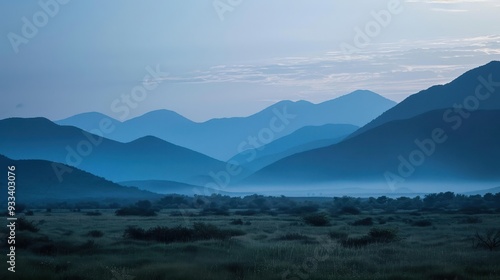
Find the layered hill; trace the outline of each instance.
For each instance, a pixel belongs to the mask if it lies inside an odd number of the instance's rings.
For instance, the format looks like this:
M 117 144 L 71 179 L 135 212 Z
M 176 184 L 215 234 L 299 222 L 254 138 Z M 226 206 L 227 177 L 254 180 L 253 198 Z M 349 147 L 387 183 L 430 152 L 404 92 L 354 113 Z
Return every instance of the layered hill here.
M 17 203 L 30 204 L 30 208 L 39 203 L 44 204 L 48 202 L 65 201 L 69 202 L 80 201 L 97 201 L 110 202 L 135 201 L 143 199 L 157 199 L 162 197 L 158 194 L 146 191 L 142 191 L 135 188 L 125 187 L 76 168 L 61 164 L 43 160 L 13 160 L 4 156 L 0 155 L 0 166 L 15 166 L 16 182 L 17 187 L 15 193 Z M 5 186 L 7 182 L 0 182 Z
M 444 117 L 453 109 L 447 109 L 428 112 L 409 119 L 389 122 L 348 139 L 338 144 L 293 155 L 264 168 L 245 180 L 246 185 L 257 185 L 321 183 L 336 181 L 365 182 L 386 182 L 390 187 L 402 182 L 464 182 L 475 181 L 479 182 L 500 181 L 500 110 L 476 111 L 458 125 L 458 115 L 452 122 Z
M 224 169 L 226 164 L 207 156 L 167 142 L 152 136 L 146 136 L 128 143 L 122 143 L 89 133 L 75 127 L 57 125 L 44 118 L 11 118 L 0 121 L 0 153 L 14 159 L 40 159 L 63 163 L 73 166 L 113 181 L 150 180 L 167 180 L 188 183 L 202 183 L 207 180 L 209 172 Z

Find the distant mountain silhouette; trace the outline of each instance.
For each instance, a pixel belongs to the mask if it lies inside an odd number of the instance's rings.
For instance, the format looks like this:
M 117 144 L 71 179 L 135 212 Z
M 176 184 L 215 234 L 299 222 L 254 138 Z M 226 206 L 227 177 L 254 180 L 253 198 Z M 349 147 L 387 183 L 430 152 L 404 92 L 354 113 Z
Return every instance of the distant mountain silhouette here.
M 92 133 L 95 133 L 94 130 L 99 130 L 101 125 L 102 120 L 109 120 L 109 124 L 105 123 L 103 124 L 107 126 L 115 126 L 120 125 L 121 122 L 106 115 L 101 113 L 95 112 L 89 112 L 87 113 L 83 113 L 55 122 L 59 125 L 72 126 L 79 128 Z
M 336 181 L 367 182 L 367 181 L 388 182 L 397 181 L 395 175 L 407 182 L 424 182 L 428 181 L 443 182 L 491 182 L 500 180 L 500 110 L 474 112 L 458 126 L 455 118 L 453 122 L 447 121 L 442 117 L 448 110 L 434 110 L 409 119 L 389 122 L 348 139 L 338 144 L 293 155 L 268 166 L 243 181 L 245 185 L 257 185 L 321 183 Z M 441 129 L 448 139 L 442 143 L 430 144 L 428 139 L 432 138 L 437 129 Z M 390 171 L 390 180 L 385 180 Z M 436 134 L 437 139 L 444 137 Z M 416 140 L 423 144 L 417 145 Z
M 16 182 L 18 187 L 16 189 L 16 202 L 21 203 L 30 204 L 30 208 L 39 203 L 45 203 L 55 201 L 64 201 L 68 202 L 79 201 L 107 201 L 108 203 L 112 201 L 136 201 L 142 199 L 159 199 L 161 195 L 146 191 L 142 191 L 135 188 L 126 187 L 119 185 L 76 168 L 44 160 L 13 160 L 1 155 L 0 156 L 0 165 L 4 167 L 11 165 L 15 165 Z M 63 170 L 72 170 L 62 177 L 62 180 L 56 175 Z
M 122 143 L 97 136 L 71 126 L 59 126 L 43 118 L 32 118 L 28 119 L 16 118 L 0 120 L 0 153 L 15 159 L 41 159 L 65 163 L 79 168 L 96 175 L 115 181 L 146 180 L 169 180 L 187 183 L 203 183 L 204 178 L 208 181 L 208 174 L 212 171 L 224 170 L 226 164 L 212 158 L 179 146 L 164 141 L 152 136 L 146 136 L 128 143 Z
M 479 96 L 488 94 L 492 86 L 488 81 L 493 81 L 497 86 L 496 91 L 483 101 L 479 100 L 479 110 L 500 110 L 500 61 L 493 61 L 487 64 L 469 71 L 459 77 L 446 85 L 437 85 L 410 96 L 396 106 L 388 110 L 379 117 L 366 125 L 352 135 L 358 135 L 362 133 L 387 122 L 403 119 L 407 119 L 429 111 L 453 107 L 456 104 L 464 106 L 464 102 L 470 102 L 467 106 L 474 106 L 474 99 L 479 85 Z
M 317 148 L 324 147 L 338 143 L 359 128 L 353 125 L 333 124 L 327 124 L 320 126 L 308 126 L 301 128 L 290 134 L 257 149 L 249 149 L 231 158 L 231 162 L 235 162 L 244 166 L 247 170 L 256 171 L 270 164 L 288 156 L 301 152 Z
M 249 141 L 249 137 L 255 137 L 261 146 L 287 135 L 302 127 L 309 126 L 319 126 L 327 124 L 349 124 L 359 126 L 364 125 L 395 105 L 396 103 L 370 91 L 360 90 L 320 104 L 315 104 L 305 101 L 281 101 L 251 116 L 243 117 L 214 119 L 200 123 L 193 122 L 172 111 L 164 110 L 155 111 L 124 122 L 112 122 L 115 126 L 112 132 L 105 134 L 107 138 L 122 142 L 128 142 L 149 135 L 157 137 L 164 140 L 210 156 L 220 160 L 227 160 L 244 150 L 250 148 L 245 143 Z M 59 124 L 75 126 L 88 131 L 99 127 L 100 118 L 95 114 L 84 114 L 55 122 Z

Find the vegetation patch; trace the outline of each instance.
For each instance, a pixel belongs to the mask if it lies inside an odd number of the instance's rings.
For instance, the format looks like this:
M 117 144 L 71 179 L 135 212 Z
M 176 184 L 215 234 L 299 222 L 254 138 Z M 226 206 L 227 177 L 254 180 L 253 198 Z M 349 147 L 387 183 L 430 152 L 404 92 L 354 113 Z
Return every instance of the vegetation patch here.
M 200 240 L 206 240 L 215 239 L 220 240 L 229 239 L 230 237 L 244 235 L 245 233 L 240 230 L 233 230 L 219 229 L 216 225 L 201 223 L 194 223 L 193 228 L 188 228 L 179 226 L 177 227 L 171 228 L 159 226 L 145 230 L 141 228 L 133 226 L 129 226 L 124 232 L 123 237 L 131 239 L 149 241 L 154 241 L 163 243 L 182 242 L 186 242 Z
M 330 224 L 330 221 L 328 215 L 325 213 L 314 213 L 316 214 L 312 214 L 304 216 L 303 219 L 306 224 L 314 226 L 326 226 Z
M 21 231 L 38 232 L 39 230 L 39 228 L 32 222 L 34 221 L 29 221 L 26 219 L 21 217 L 17 219 L 16 224 L 17 230 Z
M 388 243 L 397 241 L 401 238 L 398 237 L 397 230 L 393 229 L 386 229 L 372 228 L 368 234 L 364 236 L 358 237 L 341 239 L 340 242 L 341 245 L 348 248 L 358 248 L 366 246 L 371 244 L 378 243 Z
M 152 208 L 151 202 L 147 201 L 148 200 L 144 200 L 136 203 L 135 205 L 129 206 L 116 210 L 115 213 L 118 216 L 156 216 L 158 211 L 158 210 Z

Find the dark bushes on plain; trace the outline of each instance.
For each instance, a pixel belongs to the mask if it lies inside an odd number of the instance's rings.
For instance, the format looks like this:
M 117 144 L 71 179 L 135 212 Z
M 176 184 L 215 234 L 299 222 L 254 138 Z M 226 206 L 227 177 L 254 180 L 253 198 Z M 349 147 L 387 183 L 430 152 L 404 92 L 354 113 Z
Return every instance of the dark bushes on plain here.
M 226 230 L 220 229 L 214 225 L 202 223 L 195 223 L 192 229 L 180 226 L 173 228 L 159 226 L 145 230 L 141 228 L 133 226 L 129 226 L 124 233 L 125 238 L 148 241 L 153 241 L 165 243 L 178 242 L 186 242 L 200 240 L 207 240 L 214 239 L 223 240 L 235 236 L 244 235 L 245 233 L 240 230 Z
M 39 230 L 39 228 L 31 221 L 29 221 L 24 218 L 18 218 L 16 222 L 16 226 L 17 230 L 22 231 L 38 232 Z
M 325 226 L 329 225 L 330 222 L 328 217 L 326 213 L 318 213 L 316 214 L 311 214 L 303 217 L 304 222 L 307 224 L 314 226 Z
M 370 244 L 379 243 L 388 243 L 400 240 L 395 229 L 382 229 L 372 228 L 368 234 L 369 235 L 358 237 L 341 239 L 340 244 L 345 247 L 352 248 L 358 248 L 366 246 Z
M 345 206 L 341 208 L 339 212 L 341 213 L 339 214 L 345 214 L 358 215 L 362 212 L 359 209 L 353 206 Z

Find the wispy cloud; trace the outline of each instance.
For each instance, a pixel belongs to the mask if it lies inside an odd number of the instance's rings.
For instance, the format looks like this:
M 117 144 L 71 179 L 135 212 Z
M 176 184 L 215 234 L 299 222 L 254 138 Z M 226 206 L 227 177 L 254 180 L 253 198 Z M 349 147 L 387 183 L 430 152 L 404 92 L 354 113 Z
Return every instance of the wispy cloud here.
M 406 0 L 407 3 L 416 4 L 424 4 L 428 6 L 430 10 L 436 12 L 459 13 L 465 13 L 471 11 L 472 8 L 476 7 L 480 3 L 489 5 L 487 6 L 492 6 L 498 2 L 495 0 Z
M 346 57 L 342 51 L 334 50 L 321 56 L 309 57 L 290 57 L 276 58 L 265 64 L 253 65 L 219 65 L 207 69 L 176 76 L 170 76 L 165 79 L 172 83 L 221 83 L 225 82 L 240 83 L 254 83 L 262 85 L 296 88 L 297 96 L 303 97 L 309 94 L 339 94 L 362 88 L 377 91 L 382 94 L 393 95 L 396 100 L 433 85 L 446 83 L 467 70 L 493 60 L 500 60 L 500 36 L 484 36 L 486 37 L 462 38 L 390 43 L 376 45 L 372 48 Z

